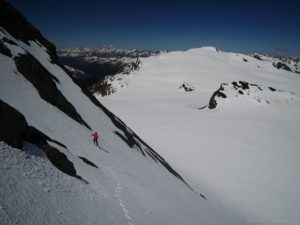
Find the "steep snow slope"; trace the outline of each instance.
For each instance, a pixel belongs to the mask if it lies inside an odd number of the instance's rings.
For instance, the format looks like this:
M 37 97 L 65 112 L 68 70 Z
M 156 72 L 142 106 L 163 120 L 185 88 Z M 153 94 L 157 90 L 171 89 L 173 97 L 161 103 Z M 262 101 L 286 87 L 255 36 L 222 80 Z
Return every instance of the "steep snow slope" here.
M 167 225 L 182 224 L 186 225 L 205 224 L 244 224 L 243 220 L 229 210 L 217 205 L 191 189 L 171 166 L 121 121 L 101 105 L 85 95 L 58 63 L 54 45 L 50 43 L 16 11 L 4 1 L 0 0 L 0 114 L 0 224 L 65 224 L 76 225 L 87 224 L 151 225 L 156 224 Z M 100 149 L 91 143 L 90 136 L 92 130 L 100 131 Z
M 217 196 L 230 207 L 241 214 L 249 222 L 253 224 L 272 224 L 276 223 L 293 224 L 299 224 L 298 213 L 300 209 L 300 176 L 298 172 L 300 168 L 300 122 L 299 118 L 300 112 L 300 75 L 275 68 L 271 62 L 257 60 L 250 56 L 232 53 L 221 52 L 211 47 L 204 47 L 199 49 L 194 49 L 184 52 L 173 52 L 141 60 L 141 69 L 132 74 L 128 86 L 107 97 L 97 97 L 101 102 L 119 116 L 136 131 L 183 174 L 190 179 L 192 186 L 199 190 L 205 190 L 210 198 Z

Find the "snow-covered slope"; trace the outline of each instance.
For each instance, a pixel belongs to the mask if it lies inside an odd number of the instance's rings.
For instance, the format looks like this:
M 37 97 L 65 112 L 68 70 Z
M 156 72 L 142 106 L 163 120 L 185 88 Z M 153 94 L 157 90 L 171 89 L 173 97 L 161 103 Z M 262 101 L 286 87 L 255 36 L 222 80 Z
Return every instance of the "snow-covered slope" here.
M 19 224 L 62 224 L 79 225 L 86 224 L 151 225 L 155 224 L 166 225 L 182 224 L 186 225 L 205 224 L 244 224 L 243 220 L 220 204 L 218 205 L 201 194 L 192 190 L 177 172 L 159 155 L 121 121 L 94 99 L 78 87 L 58 62 L 54 46 L 49 42 L 16 11 L 6 1 L 0 0 L 0 123 L 0 224 L 10 225 Z M 100 131 L 100 148 L 96 147 L 89 138 L 92 130 Z
M 300 58 L 298 57 L 282 57 L 284 56 L 274 57 L 266 55 L 258 54 L 254 54 L 253 56 L 258 59 L 261 60 L 269 62 L 272 62 L 273 66 L 279 69 L 283 69 L 288 71 L 293 72 L 300 74 Z
M 100 101 L 139 133 L 141 137 L 145 140 L 174 165 L 181 173 L 185 175 L 197 190 L 204 190 L 214 199 L 217 195 L 228 207 L 241 214 L 250 224 L 299 224 L 298 213 L 300 209 L 300 174 L 300 143 L 299 139 L 300 131 L 300 104 L 299 100 L 300 92 L 300 78 L 299 74 L 275 68 L 273 62 L 261 60 L 246 55 L 223 52 L 211 47 L 205 47 L 198 49 L 193 49 L 183 52 L 173 52 L 159 55 L 141 60 L 140 70 L 130 75 L 131 79 L 127 87 L 107 97 L 98 97 Z

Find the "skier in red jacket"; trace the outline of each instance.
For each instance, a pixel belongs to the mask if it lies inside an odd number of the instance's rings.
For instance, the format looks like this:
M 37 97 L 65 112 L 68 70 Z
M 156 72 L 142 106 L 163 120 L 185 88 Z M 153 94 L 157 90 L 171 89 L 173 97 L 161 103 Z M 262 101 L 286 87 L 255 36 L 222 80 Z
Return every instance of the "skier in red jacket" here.
M 95 130 L 94 134 L 93 132 L 92 135 L 91 135 L 93 139 L 94 144 L 97 146 L 98 146 L 98 134 Z

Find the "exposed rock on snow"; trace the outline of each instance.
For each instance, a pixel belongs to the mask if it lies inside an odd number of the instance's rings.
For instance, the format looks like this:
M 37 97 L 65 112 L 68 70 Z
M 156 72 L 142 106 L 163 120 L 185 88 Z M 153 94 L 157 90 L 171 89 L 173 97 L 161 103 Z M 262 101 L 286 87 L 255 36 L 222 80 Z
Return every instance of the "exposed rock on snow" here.
M 209 106 L 208 104 L 209 109 L 213 109 L 216 108 L 217 104 L 216 97 L 226 98 L 227 97 L 226 94 L 225 94 L 221 91 L 224 91 L 223 83 L 218 90 L 214 92 L 214 93 L 211 98 L 209 102 Z
M 11 6 L 4 1 L 0 1 L 0 12 L 1 10 L 0 16 L 1 26 L 8 32 L 16 39 L 20 40 L 25 43 L 29 45 L 29 41 L 36 41 L 40 43 L 42 45 L 46 47 L 48 53 L 53 63 L 58 63 L 58 58 L 56 52 L 56 47 L 51 43 L 43 37 L 41 33 L 27 21 L 27 19 Z
M 247 82 L 243 81 L 235 82 L 235 81 L 230 84 L 226 83 L 221 84 L 220 88 L 213 94 L 209 102 L 208 107 L 209 109 L 213 109 L 217 107 L 218 101 L 225 102 L 220 100 L 228 97 L 228 102 L 235 98 L 239 98 L 243 96 L 243 99 L 249 102 L 267 103 L 268 104 L 281 102 L 292 103 L 300 103 L 300 98 L 293 93 L 288 91 L 278 90 L 272 87 L 266 87 L 256 84 L 251 84 Z
M 69 161 L 65 155 L 53 147 L 49 145 L 47 141 L 55 143 L 65 148 L 65 146 L 58 142 L 53 140 L 46 135 L 34 128 L 29 126 L 23 115 L 15 109 L 10 106 L 1 100 L 0 101 L 0 119 L 1 123 L 0 134 L 0 141 L 4 141 L 12 146 L 22 149 L 25 140 L 35 144 L 41 148 L 44 152 L 53 165 L 63 172 L 69 175 L 77 178 L 82 179 L 80 176 L 78 176 L 72 162 Z
M 121 88 L 126 87 L 128 84 L 128 80 L 130 80 L 130 73 L 131 73 L 138 70 L 140 65 L 140 60 L 138 59 L 133 59 L 133 61 L 125 63 L 124 62 L 124 67 L 121 72 L 117 75 L 106 75 L 104 79 L 99 81 L 88 88 L 89 91 L 98 95 L 104 96 L 109 95 L 117 91 Z
M 41 97 L 42 98 L 58 108 L 64 112 L 72 118 L 78 122 L 83 124 L 89 128 L 90 128 L 88 124 L 83 120 L 74 107 L 61 93 L 56 86 L 56 83 L 59 83 L 59 80 L 42 66 L 39 61 L 35 59 L 32 55 L 28 54 L 24 55 L 20 55 L 14 58 L 18 71 L 28 79 L 34 86 L 38 91 Z
M 262 61 L 262 59 L 258 54 L 254 54 L 253 57 L 258 60 Z
M 300 62 L 299 57 L 295 57 L 281 56 L 275 57 L 266 55 L 258 54 L 254 54 L 253 57 L 260 60 L 261 61 L 271 62 L 273 66 L 277 68 L 278 69 L 282 69 L 291 72 L 300 73 Z
M 89 160 L 87 158 L 80 156 L 79 157 L 81 160 L 82 158 L 82 161 L 89 165 L 94 167 L 97 168 L 99 167 L 97 166 Z
M 278 63 L 273 63 L 274 67 L 276 67 L 278 69 L 283 69 L 289 71 L 293 72 L 292 71 L 291 68 L 286 65 L 287 64 L 280 62 L 276 62 Z
M 0 130 L 0 141 L 4 141 L 10 145 L 16 148 L 21 148 L 22 146 L 23 137 L 24 137 L 28 125 L 23 115 L 18 112 L 18 111 L 1 100 L 0 101 L 0 125 L 1 123 Z
M 0 54 L 1 52 L 4 56 L 5 55 L 9 57 L 12 57 L 12 55 L 10 51 L 4 44 L 5 43 L 0 42 Z
M 189 84 L 185 82 L 178 88 L 181 89 L 182 89 L 187 92 L 190 92 L 195 90 L 195 88 Z

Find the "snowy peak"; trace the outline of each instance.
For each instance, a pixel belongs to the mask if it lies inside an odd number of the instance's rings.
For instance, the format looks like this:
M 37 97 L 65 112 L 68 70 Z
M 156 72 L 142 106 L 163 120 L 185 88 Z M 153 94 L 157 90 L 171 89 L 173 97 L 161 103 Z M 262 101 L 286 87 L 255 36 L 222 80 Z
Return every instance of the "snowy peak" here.
M 228 103 L 233 103 L 238 101 L 242 101 L 245 103 L 258 103 L 262 104 L 291 103 L 300 104 L 300 99 L 295 93 L 288 91 L 278 90 L 272 87 L 268 87 L 243 81 L 235 82 L 235 81 L 231 83 L 223 83 L 218 90 L 214 92 L 209 102 L 208 108 L 212 109 L 216 108 L 218 104 L 222 105 Z
M 219 49 L 215 47 L 211 46 L 202 46 L 204 47 L 190 49 L 185 52 L 194 53 L 196 53 L 205 51 L 208 52 L 219 52 Z

